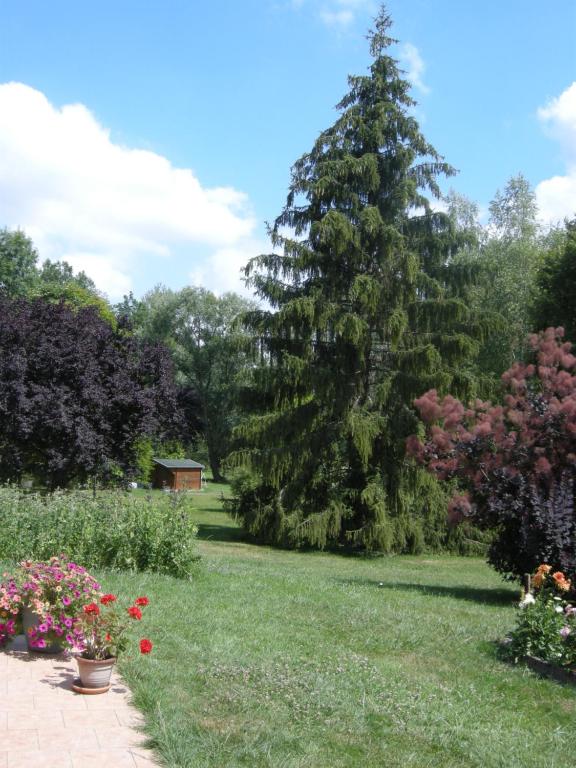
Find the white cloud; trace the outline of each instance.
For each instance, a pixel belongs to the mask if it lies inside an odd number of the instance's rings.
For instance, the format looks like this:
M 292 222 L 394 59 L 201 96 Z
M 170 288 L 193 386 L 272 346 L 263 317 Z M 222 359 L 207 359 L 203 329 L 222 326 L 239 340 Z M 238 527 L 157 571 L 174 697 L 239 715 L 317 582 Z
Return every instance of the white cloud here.
M 546 224 L 555 224 L 562 221 L 566 218 L 572 219 L 576 214 L 576 168 L 572 167 L 566 176 L 556 176 L 539 183 L 536 187 L 536 197 L 540 219 Z
M 203 263 L 195 267 L 188 275 L 189 280 L 192 285 L 203 286 L 209 285 L 212 291 L 219 295 L 231 291 L 235 292 L 250 298 L 255 298 L 251 289 L 246 288 L 241 270 L 252 257 L 271 253 L 275 250 L 269 241 L 253 238 L 255 239 L 247 239 L 235 246 L 222 247 L 211 254 L 210 258 Z
M 256 224 L 246 195 L 230 187 L 204 188 L 190 169 L 175 168 L 167 158 L 150 151 L 122 146 L 113 142 L 109 133 L 83 104 L 54 107 L 41 92 L 21 83 L 0 84 L 0 194 L 1 226 L 21 227 L 33 238 L 42 258 L 62 258 L 92 276 L 99 288 L 115 299 L 131 288 L 133 271 L 162 260 L 168 265 L 174 251 L 183 246 L 210 247 L 218 254 L 239 247 L 253 235 Z
M 576 80 L 558 97 L 553 99 L 544 107 L 539 108 L 537 113 L 539 118 L 544 124 L 550 134 L 561 142 L 570 159 L 576 160 Z
M 354 14 L 352 10 L 348 9 L 333 10 L 325 9 L 320 10 L 320 19 L 328 26 L 337 27 L 342 29 L 350 26 L 354 20 Z
M 359 14 L 375 13 L 376 7 L 374 0 L 291 0 L 290 4 L 292 8 L 299 10 L 307 4 L 325 25 L 341 32 L 350 28 L 354 24 Z
M 116 267 L 113 257 L 92 253 L 83 253 L 70 251 L 66 253 L 66 261 L 78 272 L 83 271 L 91 277 L 97 285 L 111 297 L 118 298 L 129 293 L 133 286 L 130 276 Z
M 553 99 L 545 106 L 540 108 L 537 113 L 548 134 L 560 143 L 566 164 L 566 175 L 558 175 L 540 182 L 535 189 L 540 218 L 546 223 L 557 223 L 566 217 L 571 218 L 576 215 L 576 80 L 557 97 Z
M 426 94 L 430 92 L 430 88 L 425 84 L 422 78 L 425 70 L 425 64 L 416 46 L 410 43 L 406 43 L 400 46 L 400 60 L 401 64 L 406 71 L 406 76 L 410 83 L 422 93 Z

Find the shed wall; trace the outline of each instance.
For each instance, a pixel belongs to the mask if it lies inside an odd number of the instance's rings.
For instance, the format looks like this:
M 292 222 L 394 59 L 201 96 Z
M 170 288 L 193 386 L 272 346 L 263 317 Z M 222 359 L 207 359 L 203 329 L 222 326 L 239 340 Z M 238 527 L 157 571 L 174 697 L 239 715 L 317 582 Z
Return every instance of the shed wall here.
M 172 490 L 201 490 L 201 468 L 195 468 L 171 470 L 160 465 L 156 465 L 153 476 L 153 488 L 169 488 Z

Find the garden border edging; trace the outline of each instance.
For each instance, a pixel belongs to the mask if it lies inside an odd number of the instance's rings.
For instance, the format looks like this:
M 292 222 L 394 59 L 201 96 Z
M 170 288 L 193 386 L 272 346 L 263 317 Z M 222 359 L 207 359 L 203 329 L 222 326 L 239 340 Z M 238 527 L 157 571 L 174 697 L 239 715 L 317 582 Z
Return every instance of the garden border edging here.
M 564 684 L 576 685 L 576 671 L 558 666 L 533 656 L 526 655 L 521 658 L 531 670 L 543 676 Z

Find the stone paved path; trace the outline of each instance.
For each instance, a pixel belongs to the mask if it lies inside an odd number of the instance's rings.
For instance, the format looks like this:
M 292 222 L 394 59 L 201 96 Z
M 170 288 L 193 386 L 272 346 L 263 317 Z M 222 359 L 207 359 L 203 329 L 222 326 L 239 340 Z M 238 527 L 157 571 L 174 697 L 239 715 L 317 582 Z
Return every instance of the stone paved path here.
M 154 768 L 159 765 L 152 752 L 142 747 L 144 737 L 137 730 L 143 719 L 130 703 L 130 693 L 117 675 L 113 676 L 111 688 L 108 693 L 100 695 L 81 695 L 72 691 L 71 686 L 77 674 L 76 662 L 65 655 L 29 654 L 25 649 L 25 637 L 17 637 L 9 650 L 0 651 L 0 768 L 137 768 Z

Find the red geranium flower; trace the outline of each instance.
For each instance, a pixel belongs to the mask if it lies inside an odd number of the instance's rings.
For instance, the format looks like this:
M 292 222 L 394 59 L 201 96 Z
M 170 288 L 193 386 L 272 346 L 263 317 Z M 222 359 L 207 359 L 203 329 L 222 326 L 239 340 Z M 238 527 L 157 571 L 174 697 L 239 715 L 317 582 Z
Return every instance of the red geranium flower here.
M 99 606 L 95 603 L 91 603 L 89 604 L 84 606 L 83 609 L 84 613 L 88 615 L 93 615 L 98 616 L 100 612 Z
M 116 601 L 116 596 L 112 594 L 104 594 L 100 600 L 100 602 L 104 605 L 106 605 L 112 602 Z
M 151 652 L 153 646 L 150 640 L 148 639 L 141 639 L 140 642 L 140 652 L 143 654 L 147 654 Z
M 142 614 L 141 610 L 137 607 L 135 606 L 131 606 L 128 610 L 128 614 L 133 618 L 139 620 L 142 618 Z
M 138 597 L 135 601 L 135 605 L 144 607 L 148 605 L 149 604 L 149 600 L 147 597 L 143 596 L 142 597 Z

